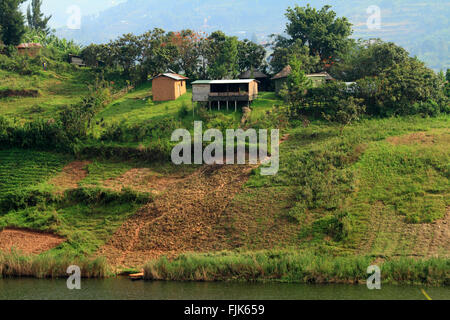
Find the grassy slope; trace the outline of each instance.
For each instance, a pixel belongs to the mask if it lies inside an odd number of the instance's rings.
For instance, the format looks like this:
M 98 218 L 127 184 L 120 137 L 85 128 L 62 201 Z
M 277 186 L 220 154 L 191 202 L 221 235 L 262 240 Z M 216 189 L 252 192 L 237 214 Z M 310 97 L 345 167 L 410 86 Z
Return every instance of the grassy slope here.
M 331 247 L 338 251 L 355 252 L 359 254 L 400 255 L 449 255 L 442 247 L 426 248 L 430 241 L 421 233 L 426 229 L 422 223 L 432 222 L 443 218 L 450 203 L 449 172 L 450 145 L 449 116 L 434 119 L 407 118 L 399 119 L 368 120 L 347 128 L 341 138 L 338 134 L 338 128 L 320 123 L 315 123 L 309 128 L 295 128 L 290 131 L 290 139 L 281 146 L 280 173 L 273 177 L 263 177 L 257 174 L 250 179 L 241 194 L 235 198 L 221 227 L 228 227 L 230 236 L 229 241 L 235 246 L 250 250 L 292 246 L 306 248 L 321 246 Z M 426 131 L 427 142 L 415 139 L 410 133 Z M 386 141 L 387 137 L 407 135 L 398 143 Z M 376 223 L 381 229 L 373 228 Z M 382 213 L 374 214 L 379 209 Z
M 280 173 L 274 177 L 252 176 L 242 191 L 231 203 L 219 228 L 226 228 L 230 247 L 251 250 L 279 248 L 314 249 L 326 247 L 336 253 L 349 253 L 381 255 L 445 254 L 440 247 L 433 247 L 431 253 L 426 247 L 427 239 L 421 236 L 423 230 L 421 222 L 429 222 L 442 218 L 449 203 L 448 173 L 449 143 L 449 116 L 433 119 L 408 118 L 398 119 L 368 120 L 347 128 L 342 136 L 338 135 L 339 129 L 324 123 L 316 122 L 306 129 L 299 126 L 290 130 L 290 139 L 282 145 L 281 154 Z M 59 207 L 31 208 L 0 215 L 0 226 L 16 226 L 55 231 L 69 239 L 67 243 L 51 251 L 55 254 L 87 254 L 95 252 L 124 220 L 137 210 L 137 205 L 116 203 L 105 206 L 75 203 Z M 36 99 L 3 99 L 0 103 L 1 114 L 29 119 L 39 116 L 50 117 L 59 105 L 75 101 L 87 88 L 76 78 L 77 74 L 60 75 L 50 74 L 33 78 L 19 77 L 0 71 L 5 75 L 0 82 L 2 88 L 39 88 L 43 96 Z M 151 102 L 151 88 L 146 84 L 107 106 L 97 117 L 107 123 L 123 121 L 136 124 L 168 117 L 178 117 L 178 112 L 184 104 L 190 107 L 191 92 L 175 101 L 159 103 Z M 8 156 L 10 151 L 3 151 L 0 174 L 5 190 L 19 190 L 25 186 L 40 183 L 45 187 L 50 177 L 55 175 L 69 159 L 61 156 L 28 151 L 16 152 L 14 157 Z M 147 166 L 163 174 L 174 173 L 175 167 L 157 164 L 144 164 L 104 161 L 99 160 L 88 166 L 90 173 L 79 185 L 101 185 L 102 181 L 119 176 L 131 168 Z M 273 93 L 261 93 L 259 100 L 254 102 L 251 120 L 255 121 L 274 105 L 282 103 Z M 410 141 L 386 141 L 388 137 L 405 135 L 426 130 L 432 142 Z M 37 103 L 44 109 L 35 114 L 28 111 Z M 39 167 L 39 174 L 29 175 L 29 166 Z M 229 111 L 230 115 L 237 123 L 241 114 Z M 193 123 L 190 115 L 182 120 L 187 123 Z M 15 179 L 7 178 L 13 170 Z
M 78 102 L 84 94 L 88 93 L 88 83 L 92 81 L 92 77 L 87 69 L 82 69 L 71 72 L 57 73 L 53 71 L 41 71 L 40 75 L 22 76 L 8 71 L 0 70 L 0 90 L 5 89 L 13 89 L 17 90 L 26 89 L 30 89 L 39 90 L 40 96 L 36 98 L 25 98 L 15 97 L 0 99 L 0 114 L 3 115 L 20 119 L 32 120 L 39 117 L 48 118 L 54 117 L 59 107 L 72 104 Z

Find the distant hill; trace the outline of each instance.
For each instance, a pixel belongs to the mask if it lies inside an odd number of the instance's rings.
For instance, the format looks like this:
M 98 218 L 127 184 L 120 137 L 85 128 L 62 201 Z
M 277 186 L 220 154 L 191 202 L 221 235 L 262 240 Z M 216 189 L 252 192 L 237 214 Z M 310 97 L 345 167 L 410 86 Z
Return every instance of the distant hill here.
M 208 33 L 220 29 L 229 34 L 264 42 L 269 34 L 283 32 L 286 21 L 284 13 L 288 6 L 301 5 L 308 3 L 318 8 L 329 3 L 340 16 L 346 16 L 354 25 L 354 38 L 365 38 L 378 37 L 388 41 L 393 41 L 407 49 L 412 55 L 416 55 L 436 70 L 450 68 L 449 39 L 450 32 L 448 21 L 450 14 L 450 3 L 438 0 L 361 0 L 357 1 L 341 0 L 328 1 L 318 0 L 304 1 L 282 0 L 230 0 L 225 2 L 201 0 L 129 0 L 103 11 L 99 14 L 83 17 L 80 30 L 58 29 L 58 35 L 75 40 L 83 44 L 105 42 L 122 34 L 131 32 L 137 34 L 144 32 L 155 27 L 159 27 L 167 30 L 178 30 L 188 28 L 204 31 Z M 369 30 L 366 24 L 369 15 L 366 11 L 370 5 L 378 5 L 381 10 L 382 25 L 380 30 Z

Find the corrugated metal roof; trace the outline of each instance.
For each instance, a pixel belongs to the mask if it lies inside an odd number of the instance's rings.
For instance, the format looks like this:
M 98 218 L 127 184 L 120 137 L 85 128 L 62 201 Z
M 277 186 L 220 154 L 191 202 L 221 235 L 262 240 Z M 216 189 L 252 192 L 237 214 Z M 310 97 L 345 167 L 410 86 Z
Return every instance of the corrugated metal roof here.
M 153 78 L 153 79 L 156 78 L 163 76 L 166 77 L 176 80 L 185 80 L 190 79 L 186 77 L 175 73 L 162 73 L 164 74 L 159 74 L 159 75 Z
M 231 84 L 250 83 L 257 80 L 253 79 L 236 79 L 234 80 L 200 80 L 192 82 L 192 85 L 199 84 Z

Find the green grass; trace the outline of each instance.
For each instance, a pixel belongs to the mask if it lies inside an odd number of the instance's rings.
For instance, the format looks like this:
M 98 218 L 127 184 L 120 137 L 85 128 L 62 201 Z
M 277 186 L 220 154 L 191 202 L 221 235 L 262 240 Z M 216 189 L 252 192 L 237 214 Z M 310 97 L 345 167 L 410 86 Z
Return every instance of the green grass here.
M 0 200 L 2 200 L 7 193 L 14 193 L 27 188 L 43 183 L 51 177 L 59 172 L 68 162 L 70 158 L 69 156 L 47 152 L 42 152 L 19 149 L 10 149 L 6 150 L 0 150 Z
M 124 121 L 128 124 L 134 124 L 144 122 L 150 120 L 156 120 L 168 117 L 176 117 L 179 110 L 183 104 L 191 108 L 192 94 L 190 90 L 176 100 L 164 102 L 153 102 L 150 82 L 137 88 L 123 97 L 106 106 L 96 117 L 97 122 L 102 119 L 107 123 L 115 122 L 118 123 Z
M 101 258 L 92 259 L 82 258 L 75 259 L 71 257 L 57 257 L 49 255 L 29 256 L 21 256 L 18 252 L 4 253 L 0 252 L 0 277 L 24 277 L 47 278 L 67 278 L 67 268 L 72 265 L 80 266 L 81 276 L 85 278 L 103 278 L 111 274 L 109 270 L 105 259 Z
M 211 254 L 184 254 L 170 261 L 165 257 L 148 262 L 144 268 L 145 280 L 194 281 L 273 281 L 307 283 L 363 283 L 368 279 L 367 268 L 375 262 L 372 256 L 334 256 L 329 254 L 310 251 L 270 250 L 269 251 L 237 252 L 222 252 Z M 450 259 L 431 259 L 425 260 L 403 259 L 385 261 L 380 265 L 383 283 L 402 283 L 436 285 L 449 285 Z
M 426 235 L 422 235 L 421 224 L 435 221 L 444 217 L 450 199 L 449 166 L 450 151 L 449 138 L 450 116 L 426 119 L 415 117 L 365 120 L 346 128 L 341 137 L 338 127 L 322 122 L 314 122 L 307 129 L 300 125 L 289 130 L 290 138 L 280 146 L 280 172 L 272 177 L 261 176 L 257 171 L 250 177 L 243 190 L 233 201 L 229 208 L 228 218 L 222 226 L 230 229 L 230 243 L 239 245 L 250 250 L 295 245 L 301 248 L 307 248 L 317 244 L 353 251 L 357 253 L 364 252 L 393 255 L 429 254 Z M 433 138 L 433 143 L 392 144 L 385 139 L 394 136 L 400 136 L 424 131 Z M 384 213 L 378 217 L 373 214 L 379 205 Z M 448 254 L 437 248 L 435 254 Z M 381 231 L 375 228 L 379 223 L 383 226 Z
M 54 118 L 60 107 L 73 104 L 79 102 L 83 96 L 88 93 L 88 86 L 94 78 L 88 69 L 81 69 L 70 72 L 58 73 L 51 71 L 42 71 L 39 75 L 23 76 L 8 71 L 0 70 L 0 89 L 33 89 L 39 91 L 40 96 L 35 98 L 29 98 L 13 97 L 0 99 L 0 114 L 5 116 L 22 120 L 32 120 L 38 118 Z
M 278 106 L 283 105 L 283 100 L 273 92 L 260 92 L 258 96 L 258 99 L 253 102 L 251 108 L 252 108 L 251 121 L 256 121 L 262 117 L 263 117 L 266 112 L 272 110 L 273 106 L 278 105 Z

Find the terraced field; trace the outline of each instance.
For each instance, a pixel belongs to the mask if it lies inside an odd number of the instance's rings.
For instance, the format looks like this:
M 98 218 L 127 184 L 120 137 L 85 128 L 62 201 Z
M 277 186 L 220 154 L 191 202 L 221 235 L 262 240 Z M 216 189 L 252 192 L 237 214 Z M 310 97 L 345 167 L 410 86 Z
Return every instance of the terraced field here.
M 14 149 L 9 150 L 0 150 L 0 202 L 7 193 L 14 193 L 31 186 L 35 186 L 46 181 L 51 177 L 59 172 L 69 162 L 70 156 L 47 152 L 41 152 L 28 150 Z

